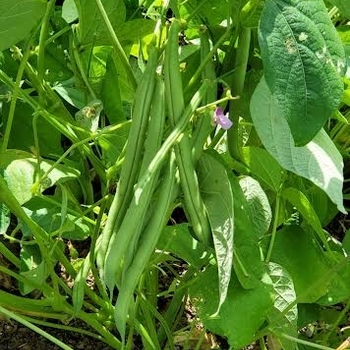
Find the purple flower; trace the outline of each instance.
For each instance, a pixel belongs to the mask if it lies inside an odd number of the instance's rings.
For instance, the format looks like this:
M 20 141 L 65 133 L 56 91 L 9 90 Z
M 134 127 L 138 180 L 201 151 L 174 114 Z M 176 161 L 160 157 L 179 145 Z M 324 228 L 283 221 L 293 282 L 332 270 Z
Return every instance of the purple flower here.
M 214 112 L 213 117 L 214 122 L 216 125 L 220 125 L 221 127 L 222 128 L 226 130 L 230 128 L 231 127 L 233 123 L 232 122 L 228 117 L 229 113 L 226 113 L 225 116 L 222 109 L 223 108 L 217 107 Z

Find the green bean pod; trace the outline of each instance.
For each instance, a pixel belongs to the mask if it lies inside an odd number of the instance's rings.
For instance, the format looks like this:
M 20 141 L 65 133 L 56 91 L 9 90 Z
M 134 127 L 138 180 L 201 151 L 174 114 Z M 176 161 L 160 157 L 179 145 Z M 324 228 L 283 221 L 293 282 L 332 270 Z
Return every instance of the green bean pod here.
M 195 170 L 192 154 L 192 148 L 188 132 L 184 131 L 181 139 L 175 148 L 176 161 L 179 169 L 181 184 L 184 195 L 184 205 L 186 213 L 192 226 L 197 239 L 207 245 L 211 245 L 212 241 L 210 228 L 204 205 L 200 193 L 197 176 Z M 184 102 L 182 82 L 179 67 L 178 40 L 178 36 L 181 26 L 179 20 L 174 20 L 169 28 L 168 40 L 165 51 L 164 67 L 165 83 L 166 99 L 168 108 L 169 118 L 173 126 L 175 126 L 183 112 L 184 108 Z
M 192 136 L 193 157 L 195 162 L 196 163 L 202 153 L 203 147 L 209 135 L 213 129 L 211 111 L 201 115 L 196 126 Z M 211 84 L 209 88 L 203 101 L 203 104 L 206 105 L 213 102 L 217 100 L 217 84 L 215 83 L 216 77 L 215 67 L 214 63 L 211 59 L 206 65 L 202 73 L 203 80 L 210 81 Z M 201 61 L 203 62 L 205 58 L 206 58 L 210 51 L 209 33 L 207 27 L 203 25 L 199 28 L 200 46 L 200 51 Z
M 140 277 L 145 269 L 154 250 L 162 231 L 168 219 L 170 209 L 177 193 L 175 186 L 175 174 L 176 170 L 174 157 L 171 157 L 167 167 L 166 172 L 162 181 L 154 207 L 152 211 L 153 214 L 148 223 L 138 243 L 138 248 L 132 262 L 129 266 L 125 266 L 123 277 L 115 307 L 114 315 L 117 327 L 122 336 L 125 335 L 127 317 L 130 305 L 133 299 L 133 294 Z
M 101 275 L 103 275 L 103 267 L 108 246 L 111 238 L 119 229 L 133 196 L 133 189 L 138 177 L 146 132 L 147 128 L 150 110 L 154 94 L 156 72 L 158 57 L 158 48 L 152 47 L 150 52 L 148 64 L 135 94 L 135 101 L 132 112 L 132 122 L 128 138 L 125 155 L 125 160 L 121 172 L 120 178 L 118 182 L 117 192 L 110 208 L 107 221 L 100 240 L 99 248 L 96 252 L 96 261 Z
M 151 180 L 142 187 L 136 185 L 132 200 L 126 212 L 119 228 L 111 238 L 108 245 L 104 263 L 104 271 L 103 278 L 110 291 L 113 291 L 115 284 L 121 287 L 121 279 L 123 268 L 131 263 L 140 237 L 141 232 L 145 225 L 145 217 L 155 189 L 159 175 L 160 168 L 154 170 L 151 176 Z M 145 145 L 148 149 L 145 149 L 145 158 L 142 167 L 144 172 L 158 150 L 162 139 L 165 114 L 164 111 L 164 84 L 162 78 L 158 77 L 156 84 L 157 99 L 153 100 L 152 114 L 148 126 L 148 136 Z

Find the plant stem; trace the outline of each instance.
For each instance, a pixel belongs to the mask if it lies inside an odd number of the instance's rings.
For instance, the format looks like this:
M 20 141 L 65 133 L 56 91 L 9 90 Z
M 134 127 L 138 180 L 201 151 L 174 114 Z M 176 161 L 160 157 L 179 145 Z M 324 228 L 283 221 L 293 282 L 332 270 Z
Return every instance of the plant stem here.
M 110 36 L 112 40 L 112 44 L 127 74 L 129 80 L 134 90 L 136 90 L 137 84 L 135 77 L 133 73 L 127 57 L 118 39 L 110 21 L 102 3 L 101 0 L 95 0 L 95 2 L 98 7 L 107 28 Z
M 323 350 L 333 350 L 335 349 L 325 346 L 314 343 L 301 339 L 291 336 L 282 332 L 279 332 L 273 331 L 273 334 L 277 335 L 275 336 L 281 337 L 294 342 L 297 343 L 310 347 Z
M 45 62 L 45 42 L 48 32 L 50 17 L 55 5 L 55 0 L 50 0 L 47 4 L 47 6 L 45 14 L 43 18 L 39 37 L 38 65 L 37 70 L 39 80 L 42 84 L 44 80 Z M 45 105 L 45 97 L 41 93 L 39 97 L 40 104 Z
M 1 153 L 4 153 L 7 149 L 13 122 L 17 101 L 20 91 L 20 87 L 26 64 L 30 55 L 30 42 L 28 42 L 25 48 L 24 54 L 20 62 L 16 77 L 16 80 L 12 88 L 13 88 L 12 93 L 10 107 L 3 139 L 1 149 Z M 14 46 L 13 49 L 14 55 L 20 54 L 20 49 Z
M 279 192 L 276 197 L 275 210 L 273 225 L 272 230 L 271 239 L 270 241 L 268 250 L 265 261 L 267 263 L 269 262 L 272 254 L 273 249 L 277 231 L 278 220 L 279 216 L 280 206 L 281 198 Z

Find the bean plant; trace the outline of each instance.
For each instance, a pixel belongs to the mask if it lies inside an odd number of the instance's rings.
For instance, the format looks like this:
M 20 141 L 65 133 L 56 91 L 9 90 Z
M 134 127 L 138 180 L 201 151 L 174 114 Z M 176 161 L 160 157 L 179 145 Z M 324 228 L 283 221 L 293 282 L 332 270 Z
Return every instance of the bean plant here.
M 0 137 L 0 313 L 21 323 L 44 336 L 63 349 L 72 349 L 49 333 L 51 327 L 96 338 L 116 349 L 175 349 L 178 345 L 186 349 L 208 348 L 206 333 L 213 334 L 212 348 L 240 349 L 255 342 L 262 349 L 344 349 L 348 344 L 347 314 L 350 307 L 350 235 L 345 229 L 339 237 L 331 233 L 329 224 L 347 212 L 348 188 L 344 165 L 349 159 L 349 92 L 350 6 L 346 0 L 186 0 L 66 0 L 61 4 L 54 0 L 0 0 L 0 88 L 1 94 Z M 190 309 L 193 315 L 191 321 L 183 322 Z

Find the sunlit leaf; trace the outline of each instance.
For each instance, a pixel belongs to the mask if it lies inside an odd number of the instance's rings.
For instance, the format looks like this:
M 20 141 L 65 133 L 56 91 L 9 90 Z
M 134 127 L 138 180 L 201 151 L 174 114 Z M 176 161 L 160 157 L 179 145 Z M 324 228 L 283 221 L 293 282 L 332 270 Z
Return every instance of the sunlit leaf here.
M 295 147 L 293 139 L 287 122 L 281 115 L 276 99 L 269 89 L 263 78 L 256 89 L 251 101 L 251 115 L 257 132 L 262 142 L 267 150 L 279 163 L 284 168 L 311 181 L 326 192 L 331 200 L 335 203 L 340 211 L 346 212 L 343 205 L 343 196 L 342 192 L 343 182 L 343 161 L 339 152 L 332 141 L 323 129 L 320 131 L 313 140 L 303 147 Z
M 338 107 L 343 91 L 343 83 L 340 75 L 344 73 L 345 63 L 345 56 L 343 47 L 322 0 L 268 0 L 261 16 L 259 31 L 259 39 L 266 80 L 280 112 L 278 118 L 285 118 L 289 124 L 294 141 L 297 146 L 304 146 L 315 137 L 334 110 Z

